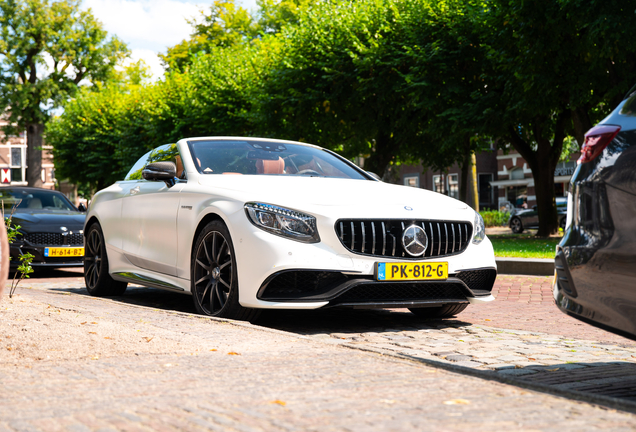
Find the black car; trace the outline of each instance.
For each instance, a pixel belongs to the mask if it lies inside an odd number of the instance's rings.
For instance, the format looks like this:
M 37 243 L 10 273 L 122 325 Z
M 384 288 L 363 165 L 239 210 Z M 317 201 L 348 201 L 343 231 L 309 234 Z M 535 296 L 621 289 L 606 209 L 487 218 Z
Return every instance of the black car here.
M 57 191 L 30 187 L 0 187 L 0 197 L 6 218 L 12 213 L 12 225 L 20 225 L 19 234 L 10 245 L 11 267 L 17 267 L 20 255 L 28 252 L 35 256 L 31 266 L 67 267 L 66 266 L 83 266 L 83 227 L 85 220 L 85 213 L 80 211 L 61 193 Z
M 578 165 L 571 179 L 568 217 L 571 221 L 556 251 L 555 266 L 554 296 L 558 307 L 565 313 L 593 325 L 636 340 L 636 85 L 618 107 L 598 125 L 587 132 Z
M 534 228 L 538 228 L 539 224 L 538 211 L 536 205 L 529 209 L 513 209 L 508 224 L 513 233 L 522 233 L 525 229 Z M 565 229 L 567 213 L 567 197 L 557 197 L 556 200 L 557 212 L 560 228 Z

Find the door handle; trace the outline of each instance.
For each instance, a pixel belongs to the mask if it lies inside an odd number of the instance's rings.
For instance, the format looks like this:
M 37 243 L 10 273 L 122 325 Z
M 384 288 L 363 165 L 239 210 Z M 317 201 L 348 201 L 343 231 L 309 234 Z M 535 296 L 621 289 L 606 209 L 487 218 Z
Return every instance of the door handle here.
M 135 195 L 140 192 L 140 187 L 138 186 L 135 187 L 130 190 L 130 195 Z

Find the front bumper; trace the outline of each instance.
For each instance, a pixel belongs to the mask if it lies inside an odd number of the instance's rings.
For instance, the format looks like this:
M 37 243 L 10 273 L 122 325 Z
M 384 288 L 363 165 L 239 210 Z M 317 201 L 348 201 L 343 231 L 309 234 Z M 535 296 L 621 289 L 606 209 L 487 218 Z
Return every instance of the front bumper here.
M 417 262 L 448 262 L 448 281 L 414 282 L 377 282 L 374 277 L 376 262 L 403 262 L 404 258 L 391 258 L 354 254 L 345 249 L 333 230 L 333 225 L 319 229 L 323 235 L 320 243 L 306 244 L 275 236 L 250 225 L 234 224 L 231 230 L 236 255 L 239 284 L 239 302 L 243 307 L 274 309 L 313 309 L 336 306 L 359 307 L 415 307 L 433 306 L 454 303 L 478 303 L 494 300 L 490 294 L 496 275 L 496 266 L 492 245 L 487 238 L 478 245 L 470 243 L 463 252 L 451 256 L 426 258 Z M 469 276 L 471 270 L 488 272 L 487 282 L 480 288 L 461 278 Z
M 44 250 L 48 247 L 60 247 L 59 245 L 53 246 L 34 246 L 22 245 L 20 246 L 12 244 L 10 246 L 10 254 L 11 258 L 10 263 L 10 268 L 18 268 L 20 261 L 20 256 L 30 252 L 34 257 L 32 262 L 30 265 L 33 267 L 79 267 L 83 266 L 83 257 L 45 257 Z

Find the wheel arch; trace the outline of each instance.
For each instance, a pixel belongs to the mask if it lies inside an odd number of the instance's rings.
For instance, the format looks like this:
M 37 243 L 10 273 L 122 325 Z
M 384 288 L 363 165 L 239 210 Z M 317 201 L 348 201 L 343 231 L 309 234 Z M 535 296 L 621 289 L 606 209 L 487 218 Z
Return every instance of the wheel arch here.
M 98 219 L 95 215 L 93 215 L 88 219 L 86 221 L 84 227 L 84 232 L 83 234 L 85 238 L 86 236 L 86 234 L 91 226 L 96 223 L 98 224 L 100 223 Z
M 200 234 L 207 224 L 213 221 L 221 221 L 227 228 L 227 223 L 219 214 L 215 213 L 208 213 L 200 220 L 194 232 L 191 244 L 190 253 L 192 254 L 194 251 L 196 241 Z

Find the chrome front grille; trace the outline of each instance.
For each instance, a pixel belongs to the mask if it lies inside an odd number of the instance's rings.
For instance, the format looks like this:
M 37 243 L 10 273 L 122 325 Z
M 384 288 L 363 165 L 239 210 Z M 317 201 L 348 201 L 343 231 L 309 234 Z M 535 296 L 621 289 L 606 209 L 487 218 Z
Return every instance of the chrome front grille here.
M 388 219 L 384 220 L 372 219 L 344 219 L 336 222 L 335 227 L 336 232 L 344 247 L 353 253 L 381 257 L 395 257 L 413 259 L 448 256 L 460 253 L 467 247 L 472 237 L 472 224 L 468 222 L 429 220 L 402 220 Z M 428 246 L 423 255 L 419 257 L 413 257 L 405 251 L 402 242 L 402 237 L 404 230 L 414 224 L 421 226 L 424 230 L 428 238 Z

